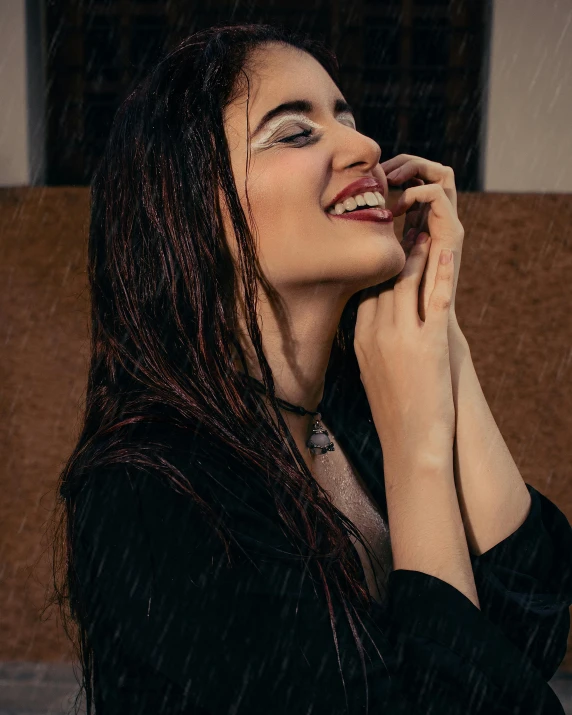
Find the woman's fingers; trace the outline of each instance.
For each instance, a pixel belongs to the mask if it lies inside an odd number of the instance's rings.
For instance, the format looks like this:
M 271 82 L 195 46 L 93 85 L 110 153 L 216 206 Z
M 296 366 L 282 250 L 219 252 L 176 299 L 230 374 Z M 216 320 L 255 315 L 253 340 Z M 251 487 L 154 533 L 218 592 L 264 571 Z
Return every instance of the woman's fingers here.
M 423 180 L 416 177 L 412 177 L 412 178 L 407 180 L 404 184 L 404 188 L 411 188 L 409 187 L 424 185 L 425 183 Z
M 402 214 L 416 202 L 427 203 L 431 203 L 431 211 L 437 219 L 453 220 L 456 228 L 460 227 L 460 223 L 453 207 L 447 197 L 442 186 L 438 184 L 427 184 L 427 185 L 412 187 L 405 190 L 396 203 L 392 210 L 394 216 L 398 216 Z
M 437 184 L 428 184 L 423 186 L 413 187 L 404 192 L 392 210 L 395 216 L 405 212 L 408 207 L 419 201 L 423 202 L 428 207 L 427 222 L 428 233 L 432 238 L 432 246 L 425 270 L 426 276 L 422 281 L 420 288 L 420 300 L 419 315 L 423 321 L 429 309 L 430 287 L 434 284 L 438 268 L 438 260 L 440 249 L 449 248 L 454 252 L 456 257 L 454 261 L 455 280 L 454 285 L 456 290 L 461 260 L 461 255 L 464 236 L 464 229 L 453 207 L 445 195 L 442 187 Z M 453 307 L 455 294 L 453 292 Z
M 451 167 L 445 166 L 440 163 L 427 160 L 420 157 L 408 157 L 405 161 L 401 161 L 390 168 L 386 169 L 382 166 L 386 172 L 387 177 L 396 182 L 403 183 L 413 177 L 417 177 L 432 183 L 441 181 L 446 182 L 448 186 L 454 186 L 454 173 Z
M 391 210 L 396 217 L 405 213 L 405 233 L 413 228 L 420 232 L 427 231 L 432 238 L 432 246 L 420 288 L 420 316 L 423 320 L 429 309 L 429 285 L 433 285 L 437 275 L 439 255 L 442 248 L 450 248 L 455 255 L 453 263 L 454 269 L 453 312 L 455 303 L 455 295 L 461 260 L 461 254 L 464 236 L 464 230 L 457 214 L 457 198 L 453 170 L 441 164 L 408 154 L 401 154 L 381 164 L 390 185 L 406 185 L 414 180 L 428 180 L 428 184 L 406 188 Z M 424 214 L 419 214 L 422 209 Z
M 447 335 L 450 309 L 453 302 L 454 294 L 455 272 L 455 261 L 453 252 L 449 249 L 440 250 L 438 268 L 435 279 L 434 287 L 430 297 L 429 308 L 425 321 L 426 326 L 432 330 L 435 334 L 442 337 Z
M 422 232 L 419 236 L 417 241 L 412 247 L 403 270 L 397 277 L 394 287 L 393 312 L 393 321 L 412 327 L 417 327 L 419 323 L 419 309 L 418 311 L 420 285 L 430 250 L 431 238 L 426 232 Z M 426 239 L 420 243 L 418 239 Z
M 415 237 L 420 233 L 424 231 L 428 231 L 428 226 L 427 221 L 430 204 L 421 203 L 416 201 L 406 212 L 406 215 L 403 230 L 404 237 L 413 228 Z M 422 180 L 414 178 L 405 183 L 405 188 L 424 185 Z
M 421 230 L 427 230 L 431 236 L 445 242 L 453 240 L 456 245 L 464 236 L 464 230 L 453 207 L 447 198 L 442 187 L 436 184 L 429 184 L 423 186 L 407 189 L 401 196 L 392 209 L 394 216 L 398 216 L 406 212 L 408 208 L 418 202 L 425 204 L 426 218 L 425 225 L 421 226 Z
M 393 321 L 393 287 L 394 279 L 390 279 L 382 284 L 378 284 L 362 291 L 362 297 L 358 306 L 356 328 L 354 338 L 355 341 L 364 340 L 370 335 L 375 328 L 375 321 L 381 318 L 385 325 Z
M 381 166 L 386 175 L 391 172 L 395 169 L 398 168 L 411 159 L 420 158 L 413 155 L 406 154 L 402 153 L 395 156 L 381 163 Z
M 404 267 L 398 275 L 383 284 L 364 290 L 362 299 L 358 308 L 360 326 L 365 333 L 374 330 L 375 326 L 400 324 L 412 329 L 419 326 L 419 313 L 418 309 L 420 285 L 426 265 L 432 238 L 424 231 L 420 236 L 426 237 L 423 242 L 417 241 L 412 245 Z
M 412 156 L 407 154 L 401 154 L 381 164 L 390 184 L 402 184 L 414 178 L 420 179 L 433 183 L 438 183 L 443 187 L 445 194 L 456 211 L 457 208 L 457 194 L 453 169 L 440 163 L 427 160 L 421 157 Z

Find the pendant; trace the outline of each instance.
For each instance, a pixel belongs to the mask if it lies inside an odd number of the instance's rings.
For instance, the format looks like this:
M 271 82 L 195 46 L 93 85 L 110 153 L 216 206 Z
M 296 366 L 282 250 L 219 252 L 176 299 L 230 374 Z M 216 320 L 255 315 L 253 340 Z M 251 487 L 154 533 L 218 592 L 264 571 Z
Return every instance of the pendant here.
M 307 448 L 308 447 L 312 454 L 323 454 L 329 451 L 334 451 L 335 449 L 334 443 L 330 440 L 328 431 L 320 424 L 321 416 L 319 412 L 312 427 L 312 433 L 306 443 Z

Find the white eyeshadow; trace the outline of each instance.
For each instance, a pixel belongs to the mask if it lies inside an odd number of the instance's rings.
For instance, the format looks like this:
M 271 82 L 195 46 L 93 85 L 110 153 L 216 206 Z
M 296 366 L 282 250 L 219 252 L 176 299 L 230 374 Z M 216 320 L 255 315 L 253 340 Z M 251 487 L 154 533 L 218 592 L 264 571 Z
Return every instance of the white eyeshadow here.
M 291 114 L 279 117 L 269 122 L 266 126 L 263 135 L 254 143 L 259 144 L 264 144 L 279 127 L 288 122 L 293 120 L 302 122 L 315 129 L 320 129 L 322 126 L 309 119 L 306 115 L 300 114 Z

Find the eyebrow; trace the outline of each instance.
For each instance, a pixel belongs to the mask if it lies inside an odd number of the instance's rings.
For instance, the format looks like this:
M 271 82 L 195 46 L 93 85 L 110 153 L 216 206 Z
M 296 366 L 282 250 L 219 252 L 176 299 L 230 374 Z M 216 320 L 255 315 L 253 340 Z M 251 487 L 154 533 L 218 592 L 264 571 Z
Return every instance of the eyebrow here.
M 313 104 L 308 100 L 296 100 L 283 103 L 265 113 L 251 136 L 252 137 L 258 134 L 261 129 L 271 120 L 278 116 L 294 112 L 311 114 L 315 109 Z M 340 99 L 336 99 L 334 103 L 334 114 L 345 113 L 354 113 L 352 107 L 344 100 Z

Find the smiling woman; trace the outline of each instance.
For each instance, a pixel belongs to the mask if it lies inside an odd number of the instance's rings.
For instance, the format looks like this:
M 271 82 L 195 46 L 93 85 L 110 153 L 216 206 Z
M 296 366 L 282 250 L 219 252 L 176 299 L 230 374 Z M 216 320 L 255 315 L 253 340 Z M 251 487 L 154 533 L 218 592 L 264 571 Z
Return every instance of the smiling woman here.
M 481 562 L 478 578 L 499 584 L 492 572 L 534 537 L 537 548 L 521 559 L 522 578 L 538 586 L 547 609 L 531 612 L 523 602 L 510 611 L 526 634 L 536 629 L 544 638 L 510 637 L 477 606 L 472 574 L 461 583 L 436 576 L 433 565 L 461 557 L 470 572 L 464 537 L 454 544 L 412 536 L 390 543 L 388 524 L 396 516 L 387 505 L 379 427 L 365 391 L 355 349 L 357 313 L 371 314 L 371 299 L 361 309 L 362 292 L 401 274 L 407 261 L 384 203 L 388 187 L 377 142 L 359 132 L 339 87 L 335 57 L 320 43 L 264 24 L 208 28 L 182 42 L 123 103 L 115 118 L 107 149 L 93 181 L 88 267 L 92 307 L 91 360 L 83 428 L 60 482 L 61 531 L 56 550 L 57 592 L 67 624 L 74 627 L 88 714 L 118 714 L 269 715 L 367 713 L 463 715 L 562 712 L 545 679 L 558 667 L 566 637 L 567 592 L 542 558 L 558 567 L 572 546 L 570 527 L 558 509 L 534 490 L 531 513 L 503 551 L 492 549 Z M 449 522 L 460 525 L 452 480 L 434 482 L 417 514 L 450 536 Z M 415 542 L 420 570 L 405 567 L 390 572 L 392 549 L 403 560 L 406 542 Z M 453 266 L 441 269 L 441 305 L 452 285 Z M 424 247 L 406 264 L 419 282 Z M 354 212 L 366 220 L 345 220 L 362 200 L 372 208 Z M 327 213 L 337 201 L 345 212 Z

